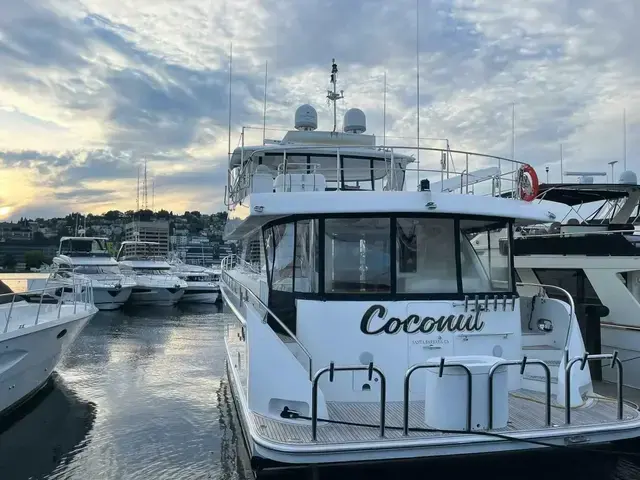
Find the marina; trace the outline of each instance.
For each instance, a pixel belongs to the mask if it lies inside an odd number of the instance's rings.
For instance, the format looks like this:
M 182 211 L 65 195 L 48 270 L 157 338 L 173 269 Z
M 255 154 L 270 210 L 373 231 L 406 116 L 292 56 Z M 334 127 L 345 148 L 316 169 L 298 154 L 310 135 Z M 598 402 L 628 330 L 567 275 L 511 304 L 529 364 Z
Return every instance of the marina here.
M 242 439 L 226 379 L 224 363 L 224 341 L 226 328 L 236 321 L 223 306 L 220 311 L 199 305 L 178 305 L 170 309 L 127 307 L 123 310 L 97 312 L 58 367 L 51 384 L 9 419 L 0 420 L 0 469 L 3 480 L 62 479 L 80 480 L 90 478 L 109 480 L 158 479 L 197 480 L 205 479 L 246 480 L 252 478 L 242 454 Z M 629 452 L 630 456 L 559 450 L 555 452 L 524 454 L 513 459 L 468 459 L 454 462 L 432 461 L 428 464 L 357 467 L 346 470 L 320 470 L 320 478 L 345 479 L 361 476 L 368 478 L 412 478 L 427 471 L 434 475 L 467 475 L 479 469 L 489 469 L 497 479 L 512 480 L 566 479 L 568 475 L 577 475 L 587 480 L 634 480 L 640 473 L 637 442 L 615 447 Z M 308 473 L 299 471 L 273 478 L 308 479 Z M 638 403 L 640 397 L 625 391 L 627 398 Z

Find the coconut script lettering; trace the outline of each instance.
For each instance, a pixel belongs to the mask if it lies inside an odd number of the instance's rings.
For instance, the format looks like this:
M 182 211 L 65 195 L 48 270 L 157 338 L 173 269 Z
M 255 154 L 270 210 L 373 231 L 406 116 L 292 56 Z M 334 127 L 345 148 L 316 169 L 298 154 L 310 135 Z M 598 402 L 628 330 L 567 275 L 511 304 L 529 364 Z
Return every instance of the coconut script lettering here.
M 399 332 L 410 334 L 420 333 L 427 334 L 435 332 L 469 332 L 480 331 L 484 328 L 484 323 L 479 317 L 474 314 L 466 315 L 444 315 L 437 318 L 428 316 L 422 317 L 416 314 L 412 314 L 403 319 L 395 317 L 386 318 L 387 310 L 383 305 L 373 305 L 366 311 L 361 320 L 360 329 L 364 334 L 375 335 L 383 333 L 390 334 L 395 334 Z

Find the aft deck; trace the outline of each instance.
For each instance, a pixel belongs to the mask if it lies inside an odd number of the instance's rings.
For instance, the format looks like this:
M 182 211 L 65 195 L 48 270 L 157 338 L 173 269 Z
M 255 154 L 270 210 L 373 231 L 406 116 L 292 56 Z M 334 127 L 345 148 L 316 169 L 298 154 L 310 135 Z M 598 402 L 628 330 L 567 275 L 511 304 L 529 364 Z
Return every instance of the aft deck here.
M 342 444 L 381 441 L 377 420 L 380 416 L 379 403 L 327 402 L 330 420 L 371 425 L 373 427 L 365 427 L 318 422 L 317 441 L 313 441 L 310 421 L 299 420 L 300 424 L 296 424 L 289 421 L 280 421 L 254 413 L 250 414 L 254 429 L 262 437 L 273 442 L 291 445 L 318 444 Z M 564 426 L 564 407 L 559 406 L 553 397 L 552 412 L 552 427 L 545 427 L 545 409 L 544 394 L 527 390 L 518 390 L 509 395 L 509 422 L 507 428 L 491 430 L 496 433 L 509 434 L 516 432 L 530 432 L 551 429 Z M 385 441 L 396 441 L 421 438 L 454 437 L 461 435 L 456 433 L 442 433 L 434 431 L 418 431 L 433 429 L 424 423 L 424 401 L 410 401 L 409 418 L 410 430 L 407 437 L 403 436 L 403 402 L 386 402 L 386 418 Z M 602 426 L 606 424 L 615 424 L 619 428 L 625 422 L 632 422 L 640 418 L 640 411 L 625 403 L 622 422 L 617 420 L 617 399 L 602 397 L 595 395 L 584 406 L 572 409 L 571 427 Z

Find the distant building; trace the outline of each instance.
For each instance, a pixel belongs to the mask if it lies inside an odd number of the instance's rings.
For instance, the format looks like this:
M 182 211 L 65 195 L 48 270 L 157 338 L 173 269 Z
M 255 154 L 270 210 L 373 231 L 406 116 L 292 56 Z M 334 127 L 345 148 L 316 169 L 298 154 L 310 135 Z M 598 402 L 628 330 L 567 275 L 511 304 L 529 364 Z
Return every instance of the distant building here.
M 9 240 L 21 240 L 28 241 L 32 240 L 33 236 L 32 228 L 28 226 L 24 226 L 20 224 L 8 222 L 2 222 L 0 225 L 0 239 Z
M 124 232 L 124 241 L 138 240 L 141 241 L 155 242 L 159 244 L 157 251 L 159 255 L 167 256 L 169 252 L 169 223 L 166 221 L 137 221 L 126 224 Z

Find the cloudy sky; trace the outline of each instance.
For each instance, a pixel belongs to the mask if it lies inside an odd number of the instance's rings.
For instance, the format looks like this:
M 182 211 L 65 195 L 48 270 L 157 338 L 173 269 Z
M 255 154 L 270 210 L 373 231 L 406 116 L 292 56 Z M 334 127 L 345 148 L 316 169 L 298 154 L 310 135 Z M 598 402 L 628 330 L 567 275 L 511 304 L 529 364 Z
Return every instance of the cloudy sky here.
M 345 99 L 339 103 L 339 111 L 358 106 L 367 113 L 368 133 L 383 134 L 383 74 L 387 72 L 387 135 L 416 138 L 416 1 L 409 0 L 0 0 L 0 218 L 63 215 L 73 210 L 91 213 L 135 208 L 137 173 L 143 158 L 148 160 L 148 176 L 155 179 L 155 209 L 221 211 L 226 172 L 228 105 L 229 45 L 233 41 L 232 146 L 236 146 L 242 125 L 262 125 L 265 62 L 269 62 L 267 123 L 274 128 L 290 127 L 296 105 L 307 101 L 318 109 L 320 129 L 333 127 L 325 97 L 332 57 L 337 58 Z M 636 169 L 640 152 L 640 4 L 635 0 L 509 0 L 420 0 L 420 129 L 422 137 L 449 138 L 452 148 L 510 156 L 512 103 L 516 113 L 515 158 L 531 163 L 541 171 L 550 166 L 550 180 L 559 180 L 559 144 L 564 145 L 565 169 L 607 170 L 607 161 L 620 160 L 615 176 L 621 171 L 623 152 L 622 110 L 626 108 L 628 169 Z M 250 132 L 261 141 L 261 131 Z M 268 132 L 275 138 L 284 132 Z

